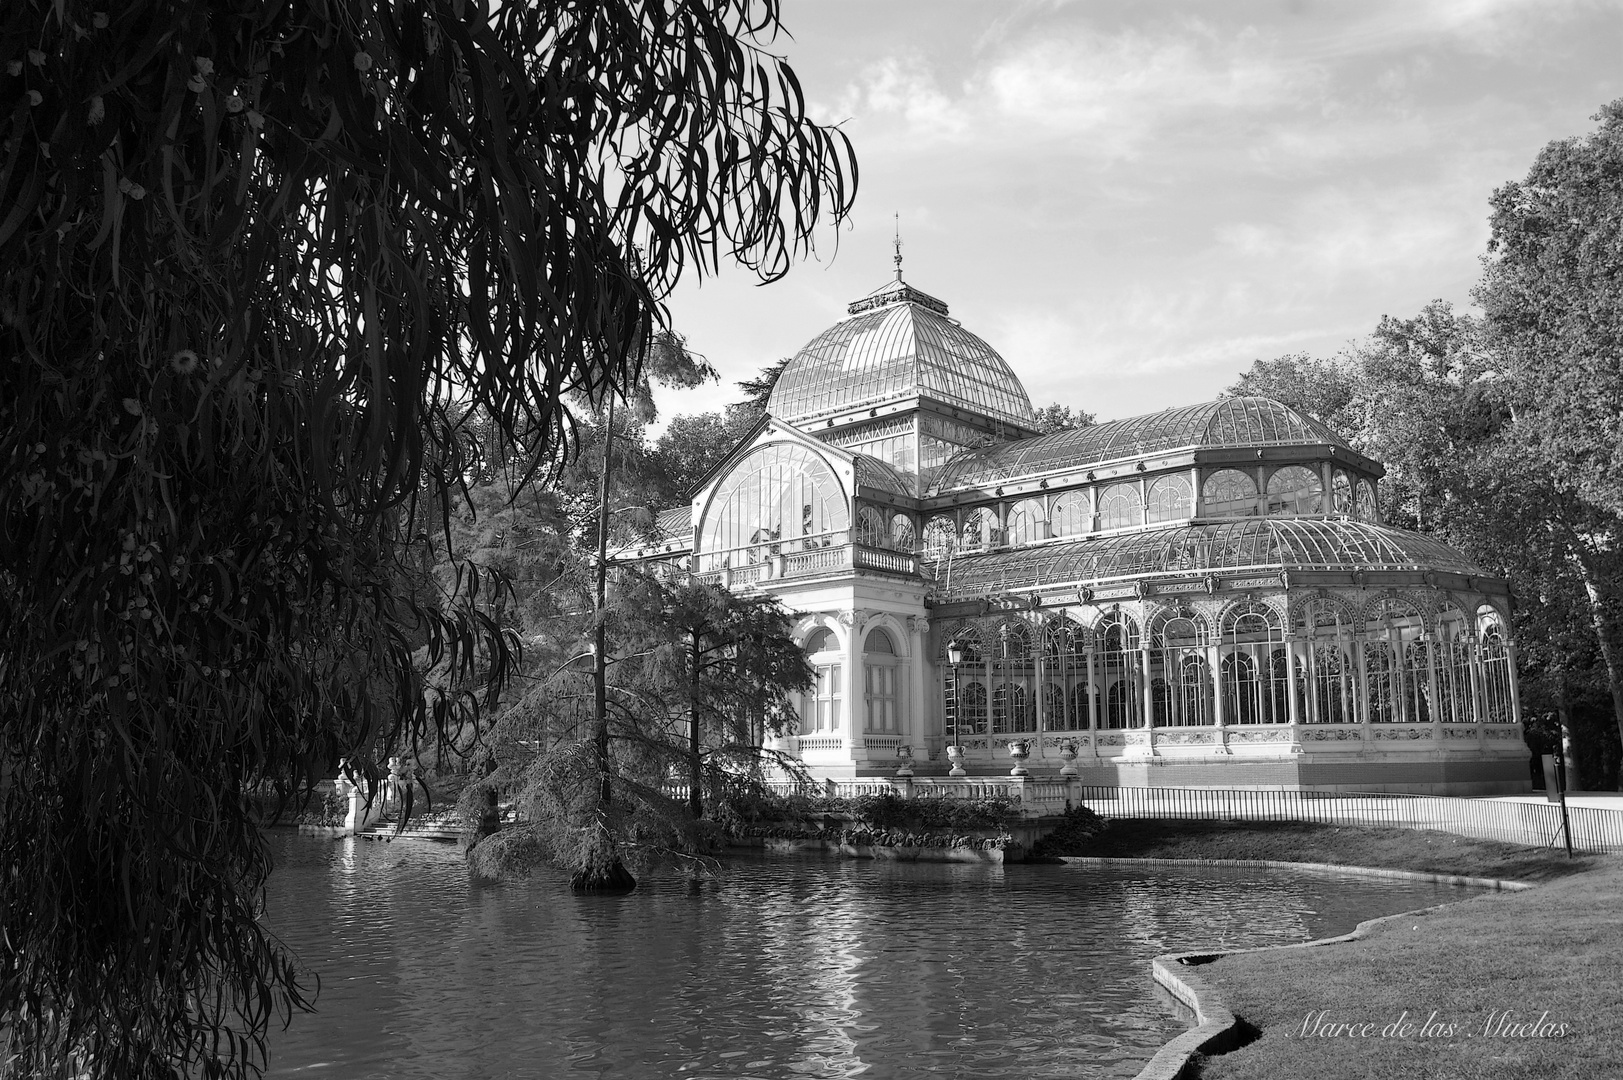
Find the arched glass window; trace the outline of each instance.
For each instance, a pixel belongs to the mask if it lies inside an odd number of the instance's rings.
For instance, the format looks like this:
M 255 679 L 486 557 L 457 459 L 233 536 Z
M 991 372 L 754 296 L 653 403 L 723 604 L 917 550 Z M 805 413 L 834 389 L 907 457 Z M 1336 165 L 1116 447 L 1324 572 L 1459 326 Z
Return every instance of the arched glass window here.
M 1373 485 L 1367 480 L 1359 480 L 1354 488 L 1353 516 L 1358 520 L 1371 523 L 1378 523 L 1378 508 L 1376 491 Z
M 883 515 L 875 507 L 865 506 L 857 511 L 857 542 L 868 547 L 885 547 L 888 540 L 888 530 Z
M 894 550 L 910 553 L 914 551 L 916 542 L 915 528 L 912 520 L 908 515 L 899 513 L 892 516 L 890 534 L 891 546 Z
M 1226 721 L 1239 724 L 1275 724 L 1288 722 L 1288 702 L 1282 626 L 1274 610 L 1260 603 L 1241 603 L 1225 614 L 1222 639 L 1222 676 Z
M 851 524 L 848 502 L 837 477 L 822 458 L 805 447 L 791 443 L 770 443 L 749 452 L 721 483 L 706 512 L 702 528 L 701 567 L 706 570 L 758 562 L 769 555 L 828 546 L 842 541 Z
M 1087 489 L 1074 489 L 1055 496 L 1049 515 L 1050 534 L 1056 537 L 1083 534 L 1092 531 L 1092 510 L 1090 497 Z
M 893 733 L 899 731 L 900 708 L 899 687 L 900 662 L 890 635 L 884 629 L 874 629 L 867 634 L 864 643 L 864 683 L 865 725 L 867 731 L 877 733 Z
M 1096 632 L 1100 646 L 1100 665 L 1106 689 L 1105 698 L 1106 703 L 1105 726 L 1111 728 L 1138 728 L 1143 726 L 1142 706 L 1137 662 L 1138 654 L 1136 629 L 1125 616 L 1112 615 L 1103 620 Z
M 961 666 L 981 663 L 983 659 L 983 650 L 981 645 L 979 628 L 971 623 L 962 623 L 949 634 L 945 635 L 942 640 L 942 660 L 947 661 L 947 649 L 956 642 L 962 654 Z
M 841 731 L 843 694 L 842 681 L 842 657 L 836 635 L 828 627 L 813 630 L 806 640 L 804 648 L 814 672 L 814 684 L 807 692 L 800 712 L 809 733 L 835 734 Z
M 993 645 L 996 651 L 991 658 L 995 681 L 992 704 L 994 733 L 1003 734 L 1035 730 L 1035 660 L 1030 626 L 1020 621 L 1009 618 L 998 625 Z
M 1268 480 L 1266 507 L 1266 513 L 1271 515 L 1292 514 L 1317 514 L 1323 512 L 1323 493 L 1322 480 L 1317 470 L 1299 465 L 1290 465 L 1276 469 Z
M 1081 713 L 1079 727 L 1077 716 L 1068 711 L 1067 706 L 1076 687 L 1088 680 L 1088 652 L 1091 633 L 1072 620 L 1064 617 L 1051 619 L 1043 625 L 1041 638 L 1044 673 L 1054 694 L 1054 700 L 1045 699 L 1044 730 L 1087 730 L 1087 713 Z
M 1068 715 L 1071 727 L 1075 730 L 1088 730 L 1093 722 L 1093 715 L 1098 714 L 1101 723 L 1104 719 L 1099 707 L 1098 693 L 1087 682 L 1079 682 L 1072 688 L 1068 705 L 1069 710 Z
M 1351 659 L 1355 634 L 1351 609 L 1326 597 L 1309 597 L 1296 609 L 1295 626 L 1302 643 L 1298 645 L 1298 695 L 1302 723 L 1356 723 L 1357 686 Z
M 1205 479 L 1202 488 L 1203 515 L 1213 517 L 1242 516 L 1252 516 L 1258 513 L 1258 491 L 1255 479 L 1248 473 L 1235 469 L 1219 469 Z
M 997 685 L 994 691 L 992 709 L 992 734 L 1015 734 L 1035 731 L 1035 716 L 1028 690 L 1024 684 L 1016 682 L 1004 682 Z
M 1187 474 L 1180 473 L 1160 476 L 1151 481 L 1148 488 L 1147 520 L 1152 523 L 1183 519 L 1191 516 L 1193 509 L 1192 485 Z
M 1398 721 L 1398 677 L 1391 644 L 1384 640 L 1369 640 L 1364 643 L 1364 664 L 1368 711 L 1368 723 L 1392 723 Z
M 1429 720 L 1429 665 L 1422 618 L 1413 605 L 1400 597 L 1382 597 L 1368 607 L 1364 631 L 1370 722 L 1400 722 L 1417 723 Z M 1383 682 L 1379 692 L 1375 681 Z
M 1475 643 L 1471 634 L 1471 626 L 1462 612 L 1450 605 L 1445 605 L 1438 611 L 1436 641 L 1434 647 L 1436 670 L 1438 719 L 1445 723 L 1467 723 L 1476 721 L 1472 675 L 1472 662 Z
M 990 507 L 979 507 L 969 510 L 965 515 L 963 525 L 959 532 L 959 549 L 963 551 L 979 551 L 997 545 L 1001 542 L 999 525 L 996 513 Z
M 1042 726 L 1045 731 L 1061 731 L 1070 730 L 1071 726 L 1066 713 L 1066 696 L 1064 688 L 1055 681 L 1044 682 L 1042 706 L 1043 707 Z
M 985 685 L 978 681 L 972 681 L 964 684 L 960 702 L 959 717 L 960 735 L 979 735 L 987 733 L 987 698 Z
M 1204 625 L 1192 610 L 1185 607 L 1158 617 L 1151 630 L 1151 675 L 1166 686 L 1165 694 L 1154 699 L 1156 708 L 1154 723 L 1159 726 L 1191 726 L 1213 723 L 1210 687 L 1204 655 L 1207 639 Z
M 1341 514 L 1353 514 L 1353 488 L 1351 480 L 1344 471 L 1336 470 L 1333 474 L 1333 512 Z
M 1481 652 L 1483 671 L 1483 720 L 1488 723 L 1505 724 L 1512 723 L 1515 718 L 1510 654 L 1502 629 L 1496 622 L 1488 622 L 1481 634 Z
M 1100 530 L 1106 530 L 1141 525 L 1143 521 L 1143 501 L 1138 482 L 1112 484 L 1100 493 L 1098 517 Z
M 1005 532 L 1005 542 L 1010 546 L 1024 545 L 1045 538 L 1044 506 L 1041 499 L 1027 499 L 1015 503 L 1009 510 Z
M 929 520 L 924 530 L 923 553 L 926 560 L 937 560 L 945 558 L 953 552 L 956 546 L 956 530 L 952 518 L 944 515 L 938 515 Z

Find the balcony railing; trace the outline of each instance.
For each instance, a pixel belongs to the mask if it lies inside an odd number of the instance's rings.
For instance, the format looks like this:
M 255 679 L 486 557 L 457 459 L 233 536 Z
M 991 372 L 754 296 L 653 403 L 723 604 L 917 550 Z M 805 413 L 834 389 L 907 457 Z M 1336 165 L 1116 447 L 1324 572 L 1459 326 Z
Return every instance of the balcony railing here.
M 896 551 L 847 542 L 842 544 L 772 553 L 772 545 L 762 545 L 733 551 L 705 553 L 700 556 L 701 571 L 696 575 L 703 582 L 737 585 L 759 584 L 767 581 L 822 576 L 843 571 L 861 570 L 908 576 L 917 575 L 918 557 L 910 552 Z

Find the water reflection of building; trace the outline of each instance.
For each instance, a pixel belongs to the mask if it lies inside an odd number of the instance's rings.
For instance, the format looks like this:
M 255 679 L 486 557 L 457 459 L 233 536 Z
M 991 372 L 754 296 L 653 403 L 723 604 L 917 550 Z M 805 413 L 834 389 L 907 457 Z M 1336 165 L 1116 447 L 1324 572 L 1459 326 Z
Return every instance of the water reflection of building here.
M 766 418 L 694 492 L 691 503 L 660 515 L 660 536 L 636 554 L 690 566 L 706 579 L 772 592 L 805 616 L 796 629 L 818 673 L 789 747 L 814 775 L 853 776 L 891 770 L 900 745 L 914 749 L 919 772 L 945 771 L 948 747 L 961 746 L 971 772 L 1006 771 L 1009 742 L 1027 740 L 1035 773 L 1059 768 L 1061 749 L 1074 745 L 1083 782 L 1167 786 L 1269 786 L 1489 793 L 1527 788 L 1506 583 L 1433 538 L 1382 525 L 1376 494 L 1385 470 L 1314 419 L 1265 398 L 1231 398 L 1040 436 L 1025 389 L 1001 356 L 949 317 L 947 305 L 897 279 L 849 307 L 849 317 L 814 338 L 781 373 Z

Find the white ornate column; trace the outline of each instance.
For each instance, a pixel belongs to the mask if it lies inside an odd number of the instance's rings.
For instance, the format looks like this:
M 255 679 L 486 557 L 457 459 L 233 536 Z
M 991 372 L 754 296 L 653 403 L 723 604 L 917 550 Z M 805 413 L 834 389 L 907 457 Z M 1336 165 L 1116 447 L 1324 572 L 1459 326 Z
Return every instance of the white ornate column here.
M 842 728 L 847 758 L 855 767 L 867 759 L 864 737 L 866 717 L 865 700 L 865 673 L 863 667 L 863 648 L 862 633 L 868 612 L 861 610 L 839 612 L 835 617 L 845 631 L 846 639 L 843 657 L 845 676 Z
M 1206 646 L 1213 696 L 1213 715 L 1214 725 L 1213 748 L 1215 754 L 1226 754 L 1230 752 L 1226 740 L 1226 700 L 1222 677 L 1220 644 L 1215 643 Z
M 913 745 L 916 755 L 922 751 L 929 758 L 928 748 L 937 734 L 933 721 L 938 714 L 934 707 L 939 695 L 931 693 L 931 674 L 934 669 L 934 657 L 929 648 L 929 620 L 922 616 L 908 616 L 904 622 L 908 632 L 907 648 L 909 665 L 905 699 L 897 710 L 901 719 L 903 743 Z

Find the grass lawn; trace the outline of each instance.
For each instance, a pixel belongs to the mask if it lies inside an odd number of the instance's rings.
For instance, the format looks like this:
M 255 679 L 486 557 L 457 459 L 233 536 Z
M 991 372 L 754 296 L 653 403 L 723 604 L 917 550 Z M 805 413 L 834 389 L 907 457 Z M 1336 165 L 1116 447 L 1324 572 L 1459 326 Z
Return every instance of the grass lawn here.
M 1337 864 L 1538 882 L 1586 871 L 1602 860 L 1590 855 L 1569 860 L 1563 849 L 1540 849 L 1460 837 L 1449 833 L 1291 822 L 1248 822 L 1111 819 L 1101 832 L 1058 853 L 1062 855 L 1188 859 L 1248 859 Z
M 1388 921 L 1363 940 L 1320 947 L 1235 954 L 1200 969 L 1236 1016 L 1262 1031 L 1257 1042 L 1201 1063 L 1202 1080 L 1353 1080 L 1397 1078 L 1420 1080 L 1612 1080 L 1623 1075 L 1618 1059 L 1623 1031 L 1623 856 L 1591 856 L 1569 861 L 1563 851 L 1532 849 L 1430 833 L 1313 824 L 1117 821 L 1069 854 L 1172 858 L 1224 858 L 1336 863 L 1545 882 L 1534 890 L 1487 894 L 1415 916 Z
M 1623 1074 L 1617 1052 L 1623 1043 L 1623 916 L 1623 857 L 1598 858 L 1590 871 L 1523 892 L 1490 894 L 1383 924 L 1367 938 L 1343 944 L 1229 956 L 1203 968 L 1235 1014 L 1262 1030 L 1259 1040 L 1233 1053 L 1206 1060 L 1202 1080 L 1279 1080 L 1393 1077 L 1459 1080 L 1522 1078 L 1616 1078 Z M 1369 1036 L 1303 1034 L 1315 1017 L 1326 1023 L 1372 1024 Z M 1408 1029 L 1389 1027 L 1407 1013 Z

